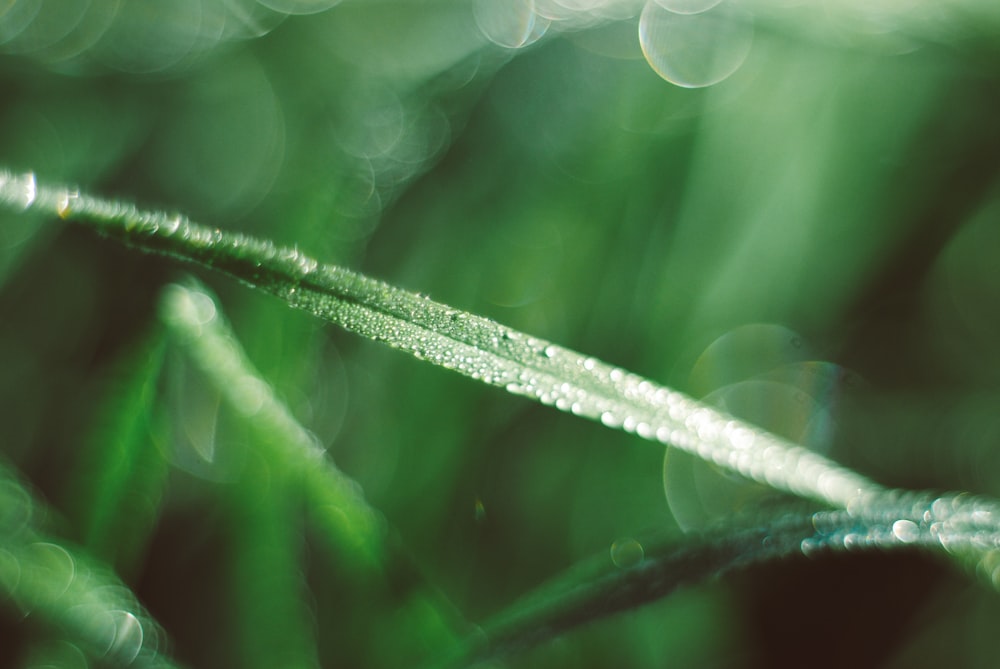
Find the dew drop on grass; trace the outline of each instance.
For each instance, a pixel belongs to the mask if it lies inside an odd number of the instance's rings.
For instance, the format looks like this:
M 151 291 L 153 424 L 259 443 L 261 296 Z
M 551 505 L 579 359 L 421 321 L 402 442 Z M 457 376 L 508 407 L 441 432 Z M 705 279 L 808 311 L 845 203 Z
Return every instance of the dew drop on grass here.
M 28 208 L 34 203 L 37 196 L 37 183 L 33 171 L 24 174 L 14 175 L 0 172 L 0 202 L 12 205 L 23 210 Z
M 918 525 L 910 520 L 902 519 L 894 522 L 892 526 L 892 532 L 895 538 L 904 543 L 912 543 L 918 539 L 920 533 Z
M 610 428 L 617 428 L 623 426 L 623 418 L 616 416 L 612 411 L 604 411 L 600 416 L 601 423 Z
M 639 24 L 639 38 L 644 56 L 654 71 L 666 80 L 679 86 L 689 88 L 707 87 L 725 80 L 741 66 L 748 56 L 753 40 L 753 28 L 752 17 L 729 1 L 696 14 L 687 14 L 669 10 L 654 0 L 649 0 L 642 12 Z
M 610 555 L 613 563 L 620 568 L 628 568 L 633 567 L 641 563 L 644 558 L 644 550 L 641 544 L 633 538 L 624 538 L 618 540 L 613 543 L 610 549 Z

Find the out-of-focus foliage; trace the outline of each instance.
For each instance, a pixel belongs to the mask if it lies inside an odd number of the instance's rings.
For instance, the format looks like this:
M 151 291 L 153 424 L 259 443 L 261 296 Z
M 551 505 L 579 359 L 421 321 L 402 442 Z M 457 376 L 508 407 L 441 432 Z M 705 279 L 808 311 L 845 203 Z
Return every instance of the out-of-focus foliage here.
M 987 0 L 804 3 L 787 0 L 621 3 L 551 1 L 278 2 L 13 0 L 0 6 L 0 165 L 192 215 L 203 223 L 254 232 L 640 372 L 806 443 L 886 484 L 1000 495 L 998 394 L 1000 319 L 997 93 L 1000 89 L 1000 10 Z M 3 455 L 52 504 L 53 535 L 114 566 L 168 635 L 170 656 L 194 666 L 320 662 L 324 666 L 400 666 L 435 658 L 445 640 L 502 609 L 550 576 L 629 537 L 679 533 L 760 503 L 760 493 L 705 466 L 646 444 L 492 391 L 328 328 L 271 300 L 209 275 L 248 356 L 292 412 L 394 527 L 407 563 L 378 596 L 341 563 L 316 519 L 211 384 L 157 329 L 155 304 L 177 267 L 103 243 L 60 222 L 0 213 L 0 441 Z M 1000 601 L 959 574 L 912 556 L 785 561 L 697 589 L 573 634 L 510 661 L 511 666 L 889 666 L 993 667 Z M 25 622 L 15 604 L 0 605 L 0 665 L 79 655 L 58 630 Z M 456 609 L 447 614 L 411 594 L 429 584 Z

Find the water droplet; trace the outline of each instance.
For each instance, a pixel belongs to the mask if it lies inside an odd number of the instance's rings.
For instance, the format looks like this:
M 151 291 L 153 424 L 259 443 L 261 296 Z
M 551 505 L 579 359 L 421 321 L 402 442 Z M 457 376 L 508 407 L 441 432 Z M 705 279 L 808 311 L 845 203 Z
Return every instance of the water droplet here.
M 643 9 L 639 24 L 639 37 L 643 53 L 653 70 L 666 80 L 679 86 L 690 88 L 706 87 L 721 82 L 733 74 L 747 58 L 753 41 L 752 16 L 730 1 L 696 14 L 685 14 L 670 10 L 650 0 Z
M 918 525 L 910 520 L 902 519 L 894 522 L 892 526 L 892 532 L 896 539 L 904 543 L 912 543 L 918 540 L 920 535 L 920 531 Z
M 0 201 L 25 210 L 33 204 L 37 196 L 37 185 L 35 175 L 32 171 L 18 175 L 11 175 L 7 173 L 0 173 Z
M 624 538 L 618 540 L 613 543 L 610 549 L 610 555 L 613 562 L 618 568 L 628 568 L 636 566 L 642 562 L 644 558 L 644 550 L 641 544 L 633 538 Z
M 163 223 L 160 227 L 160 231 L 167 236 L 174 235 L 180 227 L 182 223 L 182 216 L 179 214 L 173 214 L 165 219 Z
M 610 411 L 604 411 L 600 417 L 601 422 L 607 427 L 616 428 L 620 427 L 622 424 L 622 420 L 617 417 Z
M 548 358 L 552 358 L 556 355 L 557 349 L 554 345 L 547 345 L 543 351 L 544 357 Z

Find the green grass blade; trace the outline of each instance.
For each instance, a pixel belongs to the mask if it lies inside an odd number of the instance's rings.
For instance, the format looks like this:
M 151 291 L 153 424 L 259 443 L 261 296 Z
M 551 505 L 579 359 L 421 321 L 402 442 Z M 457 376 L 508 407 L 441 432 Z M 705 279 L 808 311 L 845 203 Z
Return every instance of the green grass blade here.
M 580 564 L 517 602 L 488 621 L 439 667 L 473 666 L 517 654 L 590 623 L 652 603 L 675 593 L 678 589 L 725 576 L 730 573 L 769 561 L 804 555 L 810 557 L 828 553 L 940 548 L 943 532 L 950 552 L 1000 548 L 1000 532 L 996 527 L 952 526 L 945 530 L 921 511 L 930 500 L 913 498 L 859 517 L 844 511 L 786 511 L 762 523 L 735 523 L 682 543 L 655 541 L 643 544 L 635 543 L 632 560 L 620 561 L 606 555 Z
M 342 327 L 480 381 L 654 441 L 671 444 L 752 479 L 792 493 L 842 507 L 882 494 L 884 489 L 868 479 L 810 451 L 722 413 L 680 393 L 574 351 L 519 333 L 491 320 L 464 312 L 337 266 L 322 264 L 294 248 L 280 248 L 267 241 L 196 224 L 179 215 L 142 211 L 132 205 L 82 195 L 74 189 L 38 185 L 33 173 L 18 176 L 0 171 L 0 203 L 23 210 L 39 210 L 88 225 L 99 232 L 142 250 L 178 258 L 223 272 Z
M 81 539 L 91 552 L 123 574 L 133 574 L 141 562 L 142 552 L 155 525 L 166 485 L 168 465 L 154 439 L 169 427 L 158 420 L 156 391 L 164 358 L 165 339 L 159 327 L 140 346 L 126 354 L 113 370 L 94 428 L 82 445 L 76 468 L 79 473 L 67 497 L 69 513 L 80 514 Z
M 315 439 L 294 417 L 255 370 L 219 313 L 213 299 L 203 291 L 174 284 L 166 288 L 162 300 L 161 317 L 176 340 L 221 393 L 227 404 L 251 426 L 255 443 L 263 452 L 265 460 L 277 468 L 301 475 L 302 482 L 312 495 L 322 500 L 330 518 L 326 529 L 341 547 L 345 558 L 353 561 L 364 571 L 378 571 L 385 559 L 385 521 L 381 514 L 367 503 L 359 485 L 344 474 L 325 457 L 325 452 Z
M 317 528 L 320 536 L 335 549 L 337 568 L 365 586 L 366 604 L 381 615 L 379 624 L 391 627 L 392 621 L 406 620 L 405 629 L 393 629 L 389 654 L 398 653 L 407 661 L 427 649 L 448 648 L 456 642 L 455 628 L 463 623 L 450 604 L 422 580 L 398 549 L 383 515 L 368 503 L 359 484 L 335 467 L 313 435 L 299 423 L 269 385 L 254 368 L 208 291 L 192 281 L 188 286 L 173 284 L 164 289 L 160 315 L 171 334 L 245 425 L 258 457 L 248 460 L 232 500 L 237 519 L 238 564 L 234 566 L 236 583 L 251 583 L 237 593 L 243 615 L 247 648 L 256 648 L 246 660 L 247 666 L 272 666 L 298 654 L 302 663 L 307 664 L 307 643 L 300 632 L 308 625 L 289 625 L 290 618 L 302 617 L 288 595 L 304 585 L 295 580 L 301 569 L 293 548 L 301 539 L 302 520 L 296 502 L 304 503 L 308 524 Z M 387 652 L 385 646 L 368 647 L 365 653 Z M 266 610 L 252 608 L 254 602 L 268 601 Z M 393 655 L 386 664 L 397 665 L 401 659 Z M 355 610 L 351 617 L 368 615 Z

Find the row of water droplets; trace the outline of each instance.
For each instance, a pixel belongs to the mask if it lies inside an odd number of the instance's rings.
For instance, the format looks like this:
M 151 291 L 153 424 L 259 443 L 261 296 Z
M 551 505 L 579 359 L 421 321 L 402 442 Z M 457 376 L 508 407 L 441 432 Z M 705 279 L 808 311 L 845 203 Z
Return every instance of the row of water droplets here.
M 995 501 L 963 495 L 939 496 L 886 489 L 826 458 L 630 372 L 508 328 L 492 320 L 461 311 L 339 267 L 321 264 L 295 248 L 280 248 L 269 242 L 195 224 L 180 215 L 139 211 L 134 205 L 84 196 L 75 189 L 40 186 L 32 173 L 16 175 L 0 170 L 0 203 L 19 210 L 36 209 L 63 217 L 90 221 L 100 230 L 146 250 L 173 255 L 218 268 L 287 300 L 290 304 L 440 366 L 572 414 L 599 420 L 602 424 L 694 453 L 703 459 L 769 486 L 825 502 L 869 523 L 857 532 L 840 528 L 823 535 L 823 516 L 817 516 L 818 538 L 802 543 L 804 553 L 814 548 L 884 546 L 898 543 L 939 546 L 950 552 L 971 555 L 977 570 L 1000 588 L 1000 508 Z M 196 314 L 193 321 L 211 321 Z
M 40 187 L 32 173 L 16 175 L 0 171 L 0 202 L 21 209 L 40 207 L 65 218 L 77 215 L 96 223 L 108 234 L 117 228 L 133 244 L 211 264 L 238 261 L 229 271 L 243 272 L 236 277 L 282 296 L 294 305 L 435 364 L 579 416 L 599 420 L 604 425 L 687 450 L 711 462 L 777 488 L 825 501 L 858 514 L 882 507 L 901 524 L 893 525 L 898 539 L 905 540 L 911 523 L 927 523 L 926 531 L 944 539 L 967 536 L 966 529 L 991 532 L 1000 516 L 991 502 L 964 497 L 940 498 L 917 497 L 911 508 L 927 507 L 910 521 L 903 517 L 893 493 L 821 456 L 719 412 L 684 395 L 629 372 L 485 319 L 336 266 L 324 265 L 295 248 L 280 248 L 266 241 L 195 224 L 180 215 L 142 212 L 133 205 L 83 196 L 76 189 Z M 153 240 L 169 240 L 171 244 L 156 244 Z
M 993 588 L 1000 590 L 1000 505 L 994 500 L 963 493 L 934 494 L 923 492 L 892 490 L 866 500 L 858 500 L 843 511 L 820 512 L 813 515 L 813 525 L 817 533 L 801 542 L 801 551 L 807 555 L 833 550 L 859 550 L 910 546 L 941 550 L 955 558 Z
M 33 177 L 0 175 L 0 198 L 9 201 L 25 191 L 24 182 L 33 184 L 32 200 L 25 205 L 42 208 L 64 217 L 77 216 L 95 223 L 100 230 L 141 248 L 192 260 L 222 270 L 285 299 L 290 304 L 363 335 L 407 351 L 417 357 L 566 412 L 600 421 L 604 425 L 689 451 L 706 460 L 773 487 L 843 507 L 860 496 L 881 493 L 881 487 L 823 457 L 721 413 L 686 396 L 628 372 L 545 341 L 519 333 L 488 319 L 469 314 L 339 267 L 321 264 L 296 249 L 280 248 L 267 241 L 197 225 L 180 216 L 138 211 L 133 205 L 87 197 L 69 189 L 38 186 Z

